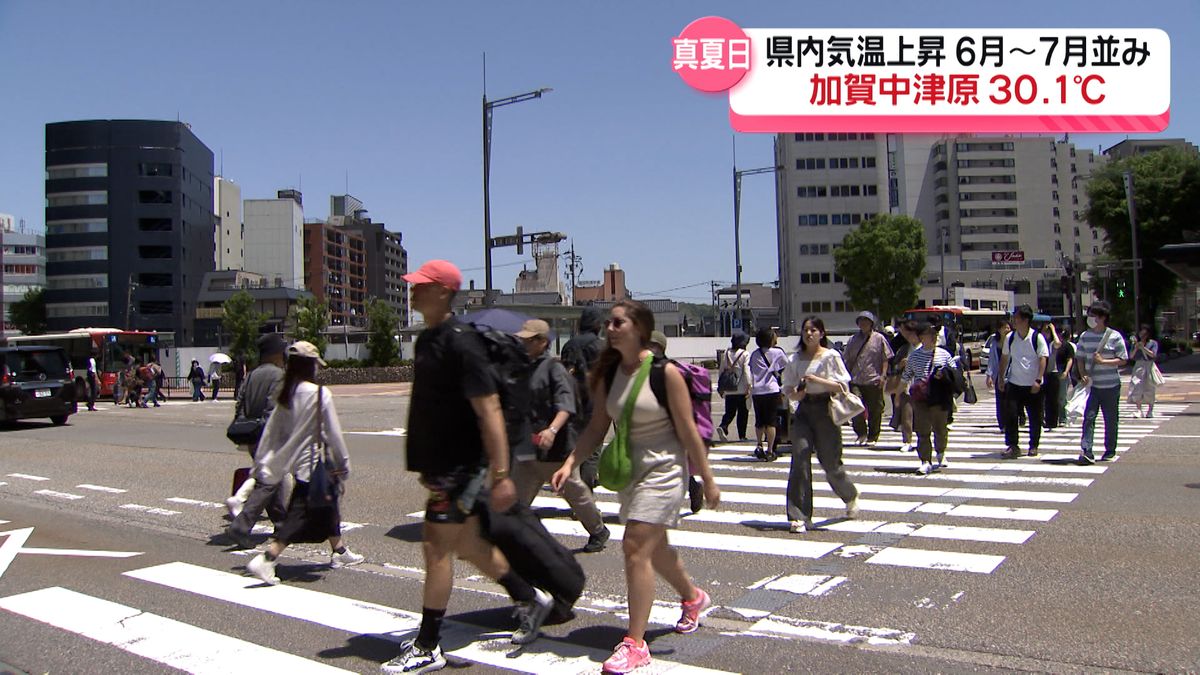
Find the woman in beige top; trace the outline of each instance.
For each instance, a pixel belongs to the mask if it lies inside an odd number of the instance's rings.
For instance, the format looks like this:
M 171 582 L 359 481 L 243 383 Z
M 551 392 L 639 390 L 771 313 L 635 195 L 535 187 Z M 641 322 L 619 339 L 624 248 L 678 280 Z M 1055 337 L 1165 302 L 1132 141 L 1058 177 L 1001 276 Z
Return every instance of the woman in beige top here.
M 839 353 L 829 348 L 823 320 L 811 315 L 802 322 L 800 348 L 791 357 L 781 379 L 783 392 L 790 400 L 800 402 L 792 422 L 792 457 L 787 490 L 787 514 L 791 533 L 802 533 L 813 528 L 812 457 L 815 453 L 832 489 L 846 504 L 846 517 L 855 518 L 858 510 L 858 491 L 845 472 L 842 460 L 842 441 L 840 427 L 835 423 L 829 410 L 831 394 L 848 388 L 851 379 Z
M 644 637 L 654 596 L 656 571 L 681 595 L 682 615 L 674 630 L 689 634 L 699 628 L 700 614 L 712 604 L 709 595 L 692 583 L 677 552 L 668 542 L 667 529 L 676 525 L 686 496 L 688 459 L 698 470 L 707 503 L 715 509 L 721 497 L 710 468 L 704 444 L 695 426 L 687 384 L 677 369 L 667 361 L 657 361 L 653 367 L 664 369 L 669 410 L 659 405 L 647 379 L 638 392 L 629 429 L 632 474 L 628 486 L 619 492 L 621 520 L 626 524 L 623 543 L 628 593 L 629 626 L 627 636 L 605 663 L 605 672 L 624 673 L 651 661 Z M 589 378 L 593 401 L 605 401 L 605 406 L 596 406 L 586 429 L 581 433 L 574 451 L 550 480 L 555 490 L 561 490 L 575 465 L 592 454 L 600 444 L 613 421 L 619 419 L 642 361 L 652 356 L 648 346 L 654 326 L 653 313 L 642 303 L 623 300 L 613 307 L 606 325 L 607 344 Z

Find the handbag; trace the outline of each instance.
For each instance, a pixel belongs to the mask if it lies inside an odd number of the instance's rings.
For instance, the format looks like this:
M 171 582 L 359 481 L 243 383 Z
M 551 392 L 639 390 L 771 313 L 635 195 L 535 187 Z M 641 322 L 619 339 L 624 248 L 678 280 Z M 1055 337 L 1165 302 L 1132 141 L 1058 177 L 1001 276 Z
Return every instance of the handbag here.
M 850 392 L 844 383 L 840 390 L 831 394 L 829 405 L 830 415 L 836 425 L 840 426 L 864 412 L 866 408 L 860 397 Z
M 234 420 L 227 426 L 226 437 L 236 445 L 256 445 L 260 440 L 265 428 L 266 420 L 262 418 L 250 418 L 245 415 L 242 406 L 243 402 L 239 400 Z
M 323 416 L 322 393 L 322 387 L 318 386 L 317 397 L 317 426 L 313 449 L 316 456 L 316 461 L 309 478 L 309 489 L 307 497 L 307 506 L 312 509 L 329 508 L 335 506 L 342 492 L 342 482 L 338 474 L 333 468 L 333 462 L 323 438 L 322 425 Z
M 616 421 L 614 438 L 603 448 L 599 461 L 599 481 L 602 486 L 613 491 L 623 490 L 629 484 L 632 474 L 632 464 L 629 445 L 629 426 L 638 395 L 649 374 L 653 359 L 652 355 L 643 359 L 623 408 L 620 419 Z
M 964 403 L 972 405 L 978 403 L 978 398 L 971 375 L 968 371 L 964 375 L 966 382 L 966 389 L 963 396 Z
M 934 367 L 934 358 L 936 355 L 936 346 L 930 356 L 929 370 L 923 378 L 913 382 L 910 388 L 909 393 L 910 398 L 913 402 L 922 403 L 928 401 L 930 395 L 931 379 Z
M 1165 379 L 1161 371 L 1156 364 L 1151 364 L 1150 375 L 1155 386 L 1160 386 L 1165 383 Z

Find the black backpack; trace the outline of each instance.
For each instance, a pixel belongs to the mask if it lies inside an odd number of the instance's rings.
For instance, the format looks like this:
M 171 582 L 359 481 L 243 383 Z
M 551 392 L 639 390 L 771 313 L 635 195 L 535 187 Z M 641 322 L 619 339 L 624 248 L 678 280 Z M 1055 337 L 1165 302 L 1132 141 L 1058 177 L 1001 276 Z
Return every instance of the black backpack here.
M 582 334 L 574 337 L 563 346 L 559 358 L 562 363 L 574 380 L 575 384 L 577 419 L 585 423 L 590 416 L 591 408 L 590 393 L 587 380 L 589 371 L 598 359 L 604 342 L 597 334 Z
M 527 454 L 533 453 L 531 424 L 529 420 L 532 400 L 529 382 L 533 371 L 533 364 L 522 342 L 516 337 L 483 324 L 460 322 L 453 328 L 458 333 L 474 332 L 480 339 L 492 368 L 503 412 L 510 452 L 516 454 L 520 448 Z

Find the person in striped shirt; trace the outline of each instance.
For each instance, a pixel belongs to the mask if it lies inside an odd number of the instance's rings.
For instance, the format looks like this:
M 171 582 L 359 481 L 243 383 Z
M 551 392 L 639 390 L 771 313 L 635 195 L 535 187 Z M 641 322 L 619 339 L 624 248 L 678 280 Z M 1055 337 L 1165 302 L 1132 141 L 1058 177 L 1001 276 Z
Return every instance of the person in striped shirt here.
M 902 377 L 912 402 L 915 430 L 918 442 L 917 450 L 920 461 L 919 474 L 927 475 L 933 471 L 932 454 L 935 447 L 938 467 L 946 466 L 945 455 L 948 439 L 948 419 L 953 398 L 947 382 L 947 366 L 951 365 L 951 353 L 945 349 L 936 345 L 938 328 L 927 321 L 919 321 L 915 328 L 922 344 L 909 353 Z
M 1108 303 L 1101 301 L 1089 307 L 1087 321 L 1089 328 L 1080 337 L 1076 353 L 1075 366 L 1082 386 L 1090 388 L 1085 410 L 1079 464 L 1095 464 L 1092 448 L 1097 413 L 1103 413 L 1105 451 L 1100 461 L 1109 461 L 1116 457 L 1118 429 L 1118 407 L 1120 399 L 1120 377 L 1117 370 L 1126 363 L 1129 357 L 1125 339 L 1120 332 L 1108 326 L 1111 309 Z

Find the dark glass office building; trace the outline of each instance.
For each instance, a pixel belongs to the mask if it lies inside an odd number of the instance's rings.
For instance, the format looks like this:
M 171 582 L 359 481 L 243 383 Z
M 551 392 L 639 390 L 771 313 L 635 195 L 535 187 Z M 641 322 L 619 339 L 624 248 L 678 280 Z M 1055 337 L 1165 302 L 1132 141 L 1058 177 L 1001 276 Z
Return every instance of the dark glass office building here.
M 46 124 L 46 232 L 47 314 L 49 329 L 56 331 L 88 326 L 173 331 L 178 346 L 191 346 L 195 339 L 195 304 L 204 273 L 214 269 L 214 154 L 181 122 L 130 120 L 94 120 Z

